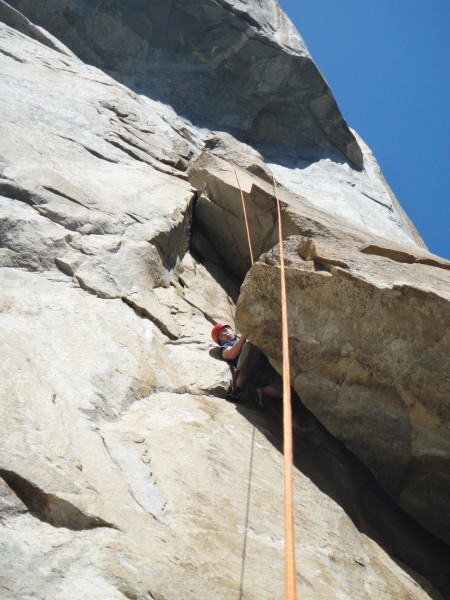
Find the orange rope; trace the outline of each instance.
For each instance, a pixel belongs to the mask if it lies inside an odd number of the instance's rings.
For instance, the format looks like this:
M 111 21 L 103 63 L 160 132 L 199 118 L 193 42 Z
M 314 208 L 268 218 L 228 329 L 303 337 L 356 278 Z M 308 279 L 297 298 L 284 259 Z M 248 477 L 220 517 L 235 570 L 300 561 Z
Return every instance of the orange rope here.
M 284 490 L 285 494 L 284 513 L 285 535 L 285 600 L 296 600 L 295 538 L 294 533 L 293 500 L 293 457 L 292 418 L 290 384 L 290 376 L 287 309 L 283 243 L 280 203 L 277 194 L 275 178 L 273 179 L 274 196 L 277 204 L 280 254 L 281 298 L 282 322 L 283 383 L 283 412 L 284 442 Z M 233 166 L 237 182 L 240 190 L 252 267 L 254 261 L 244 196 L 235 166 Z
M 253 267 L 254 261 L 249 228 L 247 216 L 245 203 L 244 196 L 239 180 L 237 172 L 235 167 L 233 164 L 233 167 L 237 182 L 240 190 L 243 209 L 246 228 L 248 240 L 249 250 L 250 254 L 251 264 Z
M 293 512 L 293 480 L 292 476 L 293 466 L 292 416 L 291 406 L 290 383 L 287 310 L 283 244 L 280 203 L 277 194 L 275 178 L 273 178 L 274 195 L 277 203 L 280 255 L 281 297 L 282 323 L 283 376 L 283 397 L 284 455 L 285 459 L 284 466 L 284 476 L 285 508 L 284 513 L 285 521 L 285 590 L 286 600 L 296 600 L 296 577 L 294 523 Z

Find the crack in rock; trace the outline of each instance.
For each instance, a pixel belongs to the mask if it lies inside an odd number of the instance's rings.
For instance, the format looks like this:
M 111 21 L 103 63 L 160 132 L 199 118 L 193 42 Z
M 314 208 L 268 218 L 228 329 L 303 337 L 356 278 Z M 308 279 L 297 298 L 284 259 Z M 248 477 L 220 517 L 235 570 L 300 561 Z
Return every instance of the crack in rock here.
M 38 202 L 42 200 L 37 194 L 31 192 L 25 188 L 14 182 L 7 179 L 2 178 L 0 181 L 0 195 L 1 195 L 12 200 L 16 200 L 24 203 L 32 207 Z
M 136 303 L 129 297 L 121 297 L 122 301 L 134 311 L 139 317 L 143 317 L 147 318 L 160 330 L 163 335 L 171 340 L 177 340 L 178 338 L 175 334 L 171 332 L 164 322 L 159 319 L 153 314 L 143 306 Z
M 383 257 L 399 263 L 412 264 L 423 264 L 448 270 L 450 269 L 450 262 L 438 257 L 435 259 L 431 257 L 426 257 L 416 256 L 411 252 L 409 252 L 405 249 L 399 249 L 381 246 L 373 244 L 370 244 L 360 249 L 360 253 Z
M 92 155 L 97 158 L 106 161 L 110 163 L 116 164 L 121 162 L 117 159 L 110 158 L 103 154 L 83 144 L 81 144 L 84 149 Z
M 17 62 L 21 63 L 25 63 L 26 61 L 23 59 L 16 56 L 11 53 L 8 52 L 4 49 L 0 49 L 0 53 L 1 53 L 6 56 Z
M 118 529 L 116 525 L 108 522 L 97 516 L 86 514 L 69 502 L 59 497 L 55 494 L 45 492 L 35 484 L 22 477 L 15 472 L 4 469 L 0 469 L 0 476 L 15 493 L 28 509 L 30 513 L 41 521 L 45 522 L 55 527 L 62 527 L 76 531 L 87 530 L 102 527 Z
M 183 180 L 188 181 L 188 177 L 185 173 L 167 165 L 158 159 L 154 158 L 145 152 L 141 151 L 145 156 L 145 158 L 124 144 L 119 141 L 110 138 L 105 140 L 106 142 L 122 151 L 133 159 L 141 162 L 150 166 L 156 170 L 165 174 L 168 175 L 174 176 Z M 120 141 L 121 137 L 122 136 L 117 135 Z

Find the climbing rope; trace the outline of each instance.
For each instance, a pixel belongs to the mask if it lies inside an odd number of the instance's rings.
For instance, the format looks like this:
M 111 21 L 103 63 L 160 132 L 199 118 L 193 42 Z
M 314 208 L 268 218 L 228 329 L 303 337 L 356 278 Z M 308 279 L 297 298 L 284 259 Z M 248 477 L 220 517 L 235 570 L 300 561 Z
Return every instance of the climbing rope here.
M 280 202 L 278 198 L 276 182 L 273 176 L 273 187 L 277 208 L 280 257 L 281 301 L 282 323 L 283 386 L 283 417 L 284 473 L 284 518 L 285 540 L 285 600 L 296 600 L 295 538 L 294 531 L 293 500 L 293 451 L 292 428 L 292 416 L 290 386 L 290 376 L 287 309 L 282 226 Z M 235 166 L 233 165 L 235 176 L 240 190 L 252 267 L 254 262 L 248 221 L 244 197 Z
M 284 447 L 284 489 L 285 493 L 284 514 L 285 538 L 285 590 L 286 600 L 296 600 L 295 540 L 294 533 L 293 502 L 293 455 L 291 399 L 290 388 L 290 372 L 289 357 L 286 288 L 281 213 L 280 203 L 278 198 L 275 178 L 273 176 L 273 188 L 277 206 L 279 238 L 280 256 L 281 299 L 282 321 L 282 344 L 283 366 L 283 415 Z
M 248 220 L 247 216 L 245 203 L 243 191 L 241 187 L 236 169 L 234 165 L 233 166 L 233 167 L 236 178 L 240 191 L 243 209 L 246 228 L 249 248 L 251 263 L 252 267 L 254 263 L 250 234 Z

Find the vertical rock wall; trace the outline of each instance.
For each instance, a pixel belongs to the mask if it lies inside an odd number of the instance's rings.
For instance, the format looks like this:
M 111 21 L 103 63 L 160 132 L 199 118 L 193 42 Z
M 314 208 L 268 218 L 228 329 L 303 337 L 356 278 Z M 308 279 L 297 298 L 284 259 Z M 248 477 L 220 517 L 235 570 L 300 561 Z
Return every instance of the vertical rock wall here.
M 210 324 L 222 320 L 233 323 L 235 302 L 248 267 L 233 164 L 245 191 L 259 262 L 249 273 L 239 302 L 238 323 L 277 365 L 278 301 L 274 278 L 278 270 L 271 177 L 274 171 L 281 183 L 292 281 L 315 280 L 312 290 L 329 284 L 330 290 L 305 302 L 305 286 L 292 286 L 295 384 L 301 396 L 337 437 L 359 452 L 360 434 L 371 425 L 370 442 L 359 453 L 393 495 L 409 509 L 416 502 L 418 516 L 432 531 L 435 526 L 421 490 L 407 466 L 421 454 L 435 470 L 423 482 L 430 490 L 443 472 L 433 455 L 445 456 L 444 429 L 433 426 L 445 417 L 445 403 L 435 394 L 429 406 L 411 396 L 413 388 L 438 371 L 434 357 L 446 354 L 446 337 L 437 338 L 427 320 L 415 343 L 435 335 L 434 353 L 417 357 L 417 380 L 410 380 L 403 364 L 401 385 L 408 402 L 391 422 L 409 434 L 390 457 L 383 432 L 373 433 L 395 412 L 389 395 L 377 395 L 377 418 L 366 422 L 364 399 L 372 399 L 368 369 L 359 368 L 365 333 L 338 316 L 319 323 L 336 281 L 359 282 L 375 303 L 380 294 L 403 297 L 392 262 L 421 275 L 414 289 L 446 285 L 446 265 L 420 249 L 414 233 L 381 180 L 373 158 L 364 147 L 364 170 L 348 147 L 358 138 L 348 129 L 331 97 L 329 111 L 313 100 L 330 93 L 297 35 L 274 1 L 249 5 L 239 2 L 173 3 L 165 18 L 159 2 L 142 4 L 99 2 L 94 5 L 73 1 L 64 4 L 13 2 L 16 7 L 39 12 L 37 22 L 60 23 L 79 57 L 81 46 L 110 61 L 135 81 L 134 92 L 74 55 L 57 40 L 0 1 L 0 99 L 3 117 L 0 126 L 0 359 L 2 422 L 0 440 L 1 582 L 4 598 L 139 598 L 168 599 L 277 598 L 283 591 L 282 459 L 279 449 L 279 411 L 274 404 L 267 414 L 223 400 L 231 373 L 209 341 Z M 302 407 L 296 403 L 296 522 L 299 590 L 306 597 L 436 598 L 447 590 L 448 551 L 393 504 L 362 465 Z M 135 94 L 144 81 L 166 94 L 182 71 L 188 75 L 174 93 L 195 117 L 191 94 L 202 90 L 193 74 L 222 89 L 228 71 L 252 74 L 259 86 L 254 103 L 242 102 L 242 113 L 233 109 L 233 99 L 212 108 L 204 118 L 257 142 L 264 155 L 227 134 L 198 128 L 156 98 Z M 286 111 L 306 135 L 304 146 L 280 145 L 282 122 L 268 130 L 265 108 L 282 118 L 281 92 L 294 103 Z M 152 47 L 137 66 L 122 54 L 149 43 L 138 25 L 153 23 Z M 423 297 L 407 290 L 420 315 L 441 305 L 442 293 Z M 390 377 L 387 358 L 372 362 L 378 392 Z M 392 456 L 402 458 L 402 485 L 392 491 Z M 375 333 L 392 325 L 397 305 L 386 312 Z M 228 54 L 229 34 L 246 42 Z M 410 346 L 401 356 L 420 355 L 425 346 Z M 265 106 L 258 125 L 249 125 L 259 105 Z M 330 187 L 337 202 L 318 201 Z M 343 390 L 329 383 L 337 375 Z M 205 42 L 214 36 L 219 50 Z M 266 161 L 269 155 L 281 157 L 278 163 Z M 385 243 L 394 236 L 401 247 Z M 294 151 L 296 167 L 288 165 Z

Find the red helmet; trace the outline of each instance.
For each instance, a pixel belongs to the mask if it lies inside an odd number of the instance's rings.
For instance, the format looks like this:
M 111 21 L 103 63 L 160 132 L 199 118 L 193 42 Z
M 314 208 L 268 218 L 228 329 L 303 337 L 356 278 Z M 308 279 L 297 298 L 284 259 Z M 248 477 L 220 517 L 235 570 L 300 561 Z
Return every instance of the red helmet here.
M 223 328 L 229 326 L 229 327 L 231 326 L 225 323 L 218 323 L 212 328 L 211 335 L 211 336 L 213 340 L 217 345 L 219 342 L 218 337 L 220 332 Z

